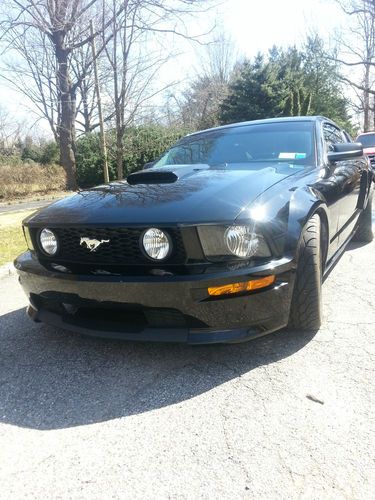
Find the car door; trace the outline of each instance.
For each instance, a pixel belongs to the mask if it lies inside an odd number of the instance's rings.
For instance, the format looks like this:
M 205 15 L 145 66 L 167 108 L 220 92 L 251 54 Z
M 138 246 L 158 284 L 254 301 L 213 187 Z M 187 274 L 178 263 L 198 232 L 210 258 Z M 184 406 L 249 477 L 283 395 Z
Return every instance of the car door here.
M 365 158 L 358 158 L 339 162 L 327 166 L 330 170 L 330 174 L 334 183 L 336 194 L 335 210 L 337 211 L 337 224 L 338 244 L 341 245 L 351 234 L 360 212 L 360 203 L 361 181 L 362 176 L 365 172 L 366 164 Z M 322 126 L 326 152 L 334 151 L 334 144 L 350 142 L 349 136 L 331 122 L 323 122 Z

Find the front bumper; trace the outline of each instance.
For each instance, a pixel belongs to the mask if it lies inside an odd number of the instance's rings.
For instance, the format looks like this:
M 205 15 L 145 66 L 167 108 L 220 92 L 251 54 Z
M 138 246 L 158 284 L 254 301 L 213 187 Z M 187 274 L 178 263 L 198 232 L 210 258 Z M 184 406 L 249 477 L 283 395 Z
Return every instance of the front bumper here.
M 30 301 L 28 312 L 32 319 L 79 333 L 105 337 L 144 341 L 186 342 L 191 344 L 239 341 L 250 339 L 282 328 L 287 325 L 294 279 L 293 260 L 281 259 L 266 265 L 233 271 L 226 271 L 207 274 L 176 276 L 111 276 L 75 275 L 46 270 L 29 251 L 16 258 L 15 264 L 21 284 Z M 208 296 L 207 288 L 271 275 L 276 275 L 276 282 L 271 287 L 244 295 L 213 299 Z

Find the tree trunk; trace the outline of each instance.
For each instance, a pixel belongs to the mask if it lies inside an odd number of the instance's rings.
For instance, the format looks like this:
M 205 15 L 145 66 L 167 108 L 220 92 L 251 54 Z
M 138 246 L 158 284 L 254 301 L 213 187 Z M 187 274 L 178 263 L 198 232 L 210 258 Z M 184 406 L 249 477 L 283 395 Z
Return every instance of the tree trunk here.
M 66 172 L 67 178 L 67 189 L 72 190 L 77 190 L 75 151 L 75 132 L 76 96 L 73 90 L 68 68 L 68 52 L 64 47 L 64 33 L 60 32 L 55 32 L 53 39 L 55 45 L 56 57 L 58 66 L 57 75 L 57 79 L 60 102 L 61 107 L 60 112 L 59 128 L 58 132 L 59 138 L 60 162 Z
M 59 140 L 60 151 L 60 162 L 66 172 L 67 178 L 67 190 L 77 190 L 76 170 L 75 151 L 75 97 L 68 93 L 66 98 L 62 97 L 60 133 L 59 135 L 60 141 Z
M 119 180 L 123 179 L 124 173 L 123 165 L 124 145 L 124 131 L 122 126 L 116 126 L 116 157 L 117 175 L 117 179 Z
M 91 119 L 88 101 L 88 90 L 85 82 L 84 80 L 80 86 L 80 90 L 82 97 L 82 110 L 83 120 L 84 130 L 85 134 L 89 134 L 91 131 Z
M 94 35 L 94 31 L 92 21 L 90 21 L 90 33 L 92 37 L 91 46 L 92 50 L 94 73 L 95 87 L 96 91 L 100 130 L 100 135 L 101 151 L 103 159 L 103 166 L 104 182 L 109 184 L 109 175 L 107 155 L 107 151 L 105 135 L 103 116 L 102 112 L 101 97 L 99 81 L 97 65 L 97 59 L 95 42 Z
M 368 91 L 370 87 L 370 66 L 366 64 L 364 82 L 364 86 L 366 90 L 364 90 L 364 101 L 363 99 L 364 106 L 363 104 L 364 110 L 364 124 L 363 128 L 365 132 L 369 131 L 370 127 L 370 95 Z

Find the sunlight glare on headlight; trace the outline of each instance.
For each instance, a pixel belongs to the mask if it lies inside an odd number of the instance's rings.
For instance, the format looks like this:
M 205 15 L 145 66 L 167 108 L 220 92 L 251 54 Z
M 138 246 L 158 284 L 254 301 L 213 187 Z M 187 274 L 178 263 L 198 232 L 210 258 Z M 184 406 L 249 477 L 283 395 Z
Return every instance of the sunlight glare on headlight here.
M 249 226 L 231 226 L 226 230 L 225 235 L 225 240 L 228 248 L 230 252 L 238 257 L 245 258 L 250 257 L 256 253 L 258 246 L 258 239 L 257 237 Z

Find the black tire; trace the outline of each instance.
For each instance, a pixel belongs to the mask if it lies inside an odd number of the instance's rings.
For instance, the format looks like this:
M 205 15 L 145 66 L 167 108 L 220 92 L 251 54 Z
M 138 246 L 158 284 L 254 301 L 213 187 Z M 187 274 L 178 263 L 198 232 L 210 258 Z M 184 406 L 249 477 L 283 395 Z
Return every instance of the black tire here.
M 304 330 L 315 331 L 319 329 L 322 319 L 322 279 L 321 224 L 319 215 L 315 214 L 309 220 L 302 232 L 297 254 L 297 267 L 291 305 L 288 328 L 295 330 Z
M 369 199 L 366 207 L 359 217 L 358 227 L 354 236 L 353 237 L 353 241 L 367 243 L 373 241 L 374 235 L 373 237 L 372 222 L 372 203 L 373 199 L 372 194 Z

